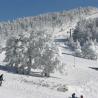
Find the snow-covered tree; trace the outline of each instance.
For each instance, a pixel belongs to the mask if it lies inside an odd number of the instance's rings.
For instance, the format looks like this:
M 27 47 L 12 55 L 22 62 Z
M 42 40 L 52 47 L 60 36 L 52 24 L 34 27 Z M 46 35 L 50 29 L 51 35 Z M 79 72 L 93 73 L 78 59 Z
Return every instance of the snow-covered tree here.
M 57 63 L 56 55 L 54 54 L 56 54 L 54 50 L 56 49 L 52 47 L 54 46 L 52 45 L 53 41 L 52 34 L 49 34 L 49 32 L 41 31 L 35 31 L 37 32 L 32 31 L 30 34 L 30 36 L 25 36 L 25 34 L 19 35 L 17 38 L 13 37 L 15 38 L 11 37 L 12 38 L 8 39 L 6 46 L 7 44 L 6 49 L 6 58 L 7 60 L 5 61 L 9 62 L 8 65 L 14 67 L 18 73 L 23 73 L 30 74 L 32 67 L 33 69 L 40 68 L 44 70 L 43 73 L 46 73 L 47 71 L 47 75 L 45 76 L 49 76 L 50 72 L 53 71 Z
M 50 33 L 46 31 L 47 32 L 43 31 L 39 31 L 35 33 L 32 40 L 33 40 L 31 43 L 30 47 L 32 51 L 31 53 L 32 55 L 31 57 L 33 61 L 33 63 L 31 67 L 34 68 L 42 68 L 43 70 L 43 72 L 42 72 L 45 76 L 49 76 L 50 72 L 52 72 L 56 66 L 59 61 L 60 60 L 57 60 L 55 47 L 54 47 L 53 43 L 53 39 L 52 34 L 48 34 Z M 32 36 L 31 37 L 32 39 Z M 32 43 L 33 42 L 35 43 Z
M 27 39 L 22 36 L 24 35 L 19 35 L 19 36 L 15 38 L 16 37 L 12 37 L 8 39 L 6 46 L 6 56 L 5 61 L 9 63 L 7 65 L 14 67 L 16 69 L 17 73 L 24 73 L 24 70 L 27 65 L 27 58 L 26 53 L 27 55 L 27 48 L 26 50 L 27 46 L 26 48 Z
M 28 63 L 28 72 L 30 72 L 31 68 L 36 68 L 40 66 L 39 62 L 40 63 L 41 54 L 43 50 L 45 42 L 46 42 L 48 41 L 48 37 L 44 34 L 47 32 L 43 31 L 35 31 L 37 32 L 32 31 L 30 36 L 28 44 L 29 44 L 28 51 L 27 55 L 28 55 L 29 62 Z
M 75 47 L 75 56 L 81 57 L 82 56 L 82 52 L 80 43 L 77 39 Z
M 73 50 L 75 49 L 75 43 L 73 39 L 73 37 L 70 37 L 68 42 L 68 46 Z
M 93 59 L 97 59 L 96 49 L 94 43 L 90 38 L 88 41 L 87 40 L 83 47 L 82 51 L 84 58 Z
M 49 74 L 55 70 L 53 69 L 56 69 L 59 64 L 60 61 L 59 60 L 57 56 L 55 48 L 53 46 L 49 46 L 47 43 L 45 47 L 44 46 L 45 50 L 43 52 L 41 59 L 41 64 L 43 68 L 43 73 L 42 71 L 43 75 L 47 76 L 51 75 Z
M 11 38 L 7 40 L 6 47 L 6 55 L 5 53 L 6 57 L 4 61 L 8 62 L 8 65 L 13 66 L 15 66 L 15 62 L 17 62 L 16 58 L 17 56 L 16 50 L 17 48 L 17 42 L 18 42 L 16 38 L 15 37 L 11 37 Z
M 79 8 L 67 11 L 60 12 L 54 13 L 49 13 L 42 15 L 31 17 L 27 17 L 21 18 L 11 21 L 5 22 L 1 22 L 0 25 L 0 39 L 1 37 L 3 41 L 4 40 L 8 38 L 12 35 L 17 36 L 15 35 L 20 34 L 25 31 L 29 32 L 30 27 L 31 28 L 35 31 L 37 30 L 35 29 L 39 30 L 43 30 L 47 28 L 50 32 L 50 29 L 61 28 L 62 28 L 63 25 L 68 25 L 73 23 L 71 22 L 76 22 L 77 19 L 79 19 L 79 20 L 87 15 L 92 14 L 92 10 L 95 10 L 93 11 L 97 12 L 96 8 L 88 7 L 86 8 Z M 96 34 L 95 35 L 96 37 Z

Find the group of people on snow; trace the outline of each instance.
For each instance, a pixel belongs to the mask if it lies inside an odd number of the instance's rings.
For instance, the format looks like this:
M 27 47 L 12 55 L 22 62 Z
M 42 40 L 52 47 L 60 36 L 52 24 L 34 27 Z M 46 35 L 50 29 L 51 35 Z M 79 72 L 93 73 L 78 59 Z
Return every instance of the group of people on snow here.
M 72 98 L 83 98 L 83 95 L 79 96 L 81 97 L 76 97 L 75 93 L 73 93 L 72 96 Z

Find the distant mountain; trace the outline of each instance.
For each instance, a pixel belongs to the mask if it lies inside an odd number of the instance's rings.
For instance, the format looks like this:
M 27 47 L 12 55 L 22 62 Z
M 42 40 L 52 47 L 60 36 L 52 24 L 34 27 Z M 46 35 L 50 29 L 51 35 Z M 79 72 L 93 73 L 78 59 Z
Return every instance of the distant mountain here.
M 49 30 L 49 31 L 54 33 L 57 34 L 62 32 L 65 33 L 69 28 L 74 27 L 79 20 L 84 19 L 88 17 L 89 18 L 90 16 L 90 18 L 94 17 L 94 15 L 98 13 L 98 9 L 94 7 L 83 7 L 85 8 L 80 7 L 80 8 L 73 9 L 68 11 L 57 12 L 44 14 L 37 16 L 31 17 L 27 17 L 21 18 L 14 20 L 11 22 L 12 21 L 5 22 L 1 22 L 0 25 L 0 40 L 1 38 L 0 43 L 1 45 L 5 42 L 7 38 L 11 36 L 15 36 L 24 32 L 28 32 L 28 33 L 32 30 L 36 31 L 37 30 Z

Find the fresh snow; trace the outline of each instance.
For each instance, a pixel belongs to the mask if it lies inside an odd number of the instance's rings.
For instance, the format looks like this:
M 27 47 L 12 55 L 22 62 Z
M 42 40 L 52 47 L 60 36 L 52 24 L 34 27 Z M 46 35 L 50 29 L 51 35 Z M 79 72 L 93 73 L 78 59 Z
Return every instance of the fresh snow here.
M 4 79 L 3 84 L 0 88 L 0 98 L 71 98 L 72 93 L 74 93 L 75 92 L 78 98 L 82 93 L 84 97 L 85 98 L 98 98 L 98 71 L 90 68 L 90 67 L 94 68 L 98 68 L 98 61 L 94 60 L 90 60 L 76 57 L 72 56 L 72 51 L 71 51 L 65 46 L 64 42 L 60 42 L 58 46 L 58 50 L 60 57 L 60 59 L 64 65 L 64 69 L 63 67 L 62 72 L 61 74 L 57 69 L 54 74 L 53 72 L 51 75 L 51 77 L 47 78 L 46 77 L 32 76 L 23 75 L 17 74 L 0 69 L 0 73 L 3 73 L 4 75 Z M 75 28 L 77 21 L 69 26 L 63 25 L 62 28 L 55 28 L 54 33 L 53 31 L 55 37 L 60 39 L 64 39 L 64 38 L 69 36 L 70 35 L 66 32 L 71 28 Z M 5 57 L 5 52 L 2 52 L 0 55 L 0 65 L 5 65 L 5 63 L 3 61 Z M 98 17 L 98 14 L 96 13 L 93 15 L 91 15 L 85 19 Z M 64 92 L 62 90 L 65 87 L 69 90 Z M 27 35 L 26 37 L 30 35 L 25 34 Z
M 69 98 L 74 91 L 78 97 L 82 94 L 86 97 L 83 98 L 98 98 L 98 86 L 97 81 L 98 83 L 98 76 L 97 78 L 98 73 L 97 71 L 89 68 L 90 67 L 96 67 L 98 66 L 98 62 L 97 61 L 89 60 L 81 58 L 76 57 L 74 58 L 74 56 L 70 55 L 70 50 L 69 52 L 61 46 L 63 46 L 63 42 L 61 45 L 60 43 L 59 50 L 61 55 L 60 56 L 61 59 L 64 64 L 64 66 L 63 73 L 61 74 L 57 71 L 54 73 L 52 73 L 50 78 L 40 77 L 30 76 L 20 75 L 5 71 L 0 70 L 0 73 L 3 73 L 4 75 L 4 79 L 3 84 L 0 88 L 0 94 L 1 98 Z M 68 89 L 69 90 L 65 92 L 59 91 L 58 92 L 58 88 L 62 87 L 65 85 Z M 3 58 L 4 60 L 4 51 L 1 55 L 0 53 L 1 59 L 0 58 L 1 65 Z M 74 66 L 74 61 L 75 59 L 75 64 Z

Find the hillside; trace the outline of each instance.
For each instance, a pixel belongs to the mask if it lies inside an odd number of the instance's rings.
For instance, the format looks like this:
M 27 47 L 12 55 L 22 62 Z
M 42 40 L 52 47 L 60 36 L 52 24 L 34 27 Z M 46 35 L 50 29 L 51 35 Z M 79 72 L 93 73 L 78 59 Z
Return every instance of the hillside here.
M 74 67 L 74 57 L 69 55 L 63 54 L 62 57 L 61 57 L 65 65 L 63 74 L 58 73 L 58 71 L 54 72 L 56 73 L 51 74 L 51 77 L 49 78 L 32 76 L 28 76 L 22 75 L 14 74 L 11 72 L 6 70 L 4 71 L 0 70 L 0 73 L 3 73 L 4 75 L 4 79 L 2 87 L 0 87 L 0 96 L 2 96 L 2 98 L 14 98 L 12 97 L 19 98 L 29 98 L 27 97 L 34 98 L 69 98 L 74 91 L 78 97 L 79 97 L 82 93 L 84 97 L 91 98 L 97 98 L 98 96 L 98 83 L 97 85 L 98 77 L 97 79 L 98 72 L 95 70 L 88 68 L 91 67 L 97 67 L 98 63 L 97 61 L 87 60 L 79 58 L 76 58 L 76 64 Z M 62 88 L 67 87 L 68 91 L 63 92 Z M 4 54 L 2 54 L 2 58 L 3 57 Z M 2 59 L 1 60 L 0 59 L 2 65 Z M 57 90 L 60 88 L 62 90 Z
M 72 93 L 76 92 L 77 97 L 78 97 L 83 94 L 84 98 L 98 98 L 98 83 L 97 85 L 98 79 L 98 70 L 97 72 L 98 66 L 98 62 L 97 60 L 83 59 L 85 58 L 75 57 L 73 54 L 72 56 L 73 52 L 65 43 L 65 38 L 67 38 L 71 35 L 68 33 L 71 29 L 75 29 L 78 22 L 82 20 L 87 20 L 91 19 L 92 20 L 98 17 L 98 9 L 93 7 L 89 7 L 85 8 L 80 8 L 74 9 L 67 11 L 51 13 L 41 15 L 32 17 L 26 17 L 15 20 L 6 22 L 1 22 L 0 25 L 0 41 L 1 49 L 3 46 L 3 48 L 0 55 L 0 73 L 4 73 L 4 79 L 3 84 L 0 88 L 0 94 L 1 98 L 51 98 L 71 98 Z M 45 30 L 49 33 L 54 35 L 53 36 L 53 41 L 57 40 L 56 41 L 56 48 L 58 49 L 56 54 L 59 54 L 59 58 L 61 62 L 63 65 L 62 69 L 56 70 L 52 73 L 51 72 L 50 77 L 42 77 L 40 74 L 40 70 L 36 69 L 31 72 L 33 73 L 31 76 L 27 75 L 17 74 L 11 69 L 12 70 L 6 68 L 4 60 L 6 55 L 4 49 L 7 38 L 8 39 L 12 36 L 18 37 L 16 36 L 21 34 L 26 35 L 32 32 L 42 31 Z M 12 45 L 11 50 L 13 47 Z M 35 37 L 31 38 L 34 39 L 34 38 Z M 95 46 L 98 47 L 98 45 Z
M 16 36 L 22 33 L 23 31 L 24 33 L 27 32 L 27 33 L 31 32 L 32 29 L 33 31 L 40 30 L 47 30 L 54 33 L 55 34 L 59 35 L 59 34 L 63 33 L 67 34 L 66 33 L 69 29 L 70 28 L 74 28 L 74 27 L 77 23 L 79 20 L 84 19 L 88 17 L 92 17 L 95 16 L 96 13 L 98 13 L 98 9 L 93 7 L 88 7 L 84 8 L 80 8 L 74 9 L 67 11 L 58 12 L 52 13 L 43 14 L 38 16 L 31 17 L 27 17 L 21 18 L 11 21 L 5 22 L 1 22 L 0 25 L 0 40 L 1 38 L 0 42 L 1 46 L 5 44 L 1 44 L 3 43 L 7 40 L 6 39 L 10 37 L 11 36 Z

